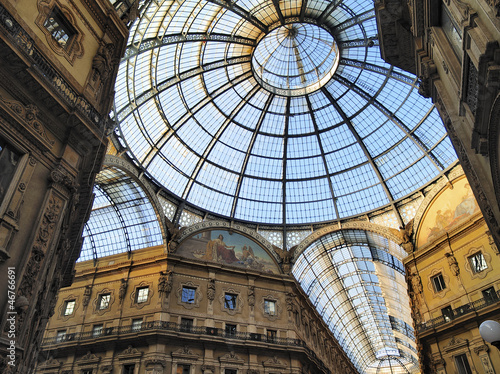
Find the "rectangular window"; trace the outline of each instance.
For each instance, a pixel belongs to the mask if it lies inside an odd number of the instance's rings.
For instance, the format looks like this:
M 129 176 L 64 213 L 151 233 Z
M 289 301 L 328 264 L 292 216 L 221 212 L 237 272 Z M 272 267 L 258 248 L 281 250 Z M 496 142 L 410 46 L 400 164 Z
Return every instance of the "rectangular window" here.
M 275 330 L 267 330 L 267 338 L 268 342 L 275 342 L 276 340 L 277 335 L 277 331 Z
M 56 7 L 54 8 L 46 20 L 44 26 L 50 33 L 54 39 L 63 49 L 68 47 L 73 36 L 77 34 L 74 28 L 60 9 Z
M 454 357 L 455 361 L 455 362 L 458 372 L 458 374 L 472 374 L 472 373 L 466 354 L 462 354 Z
M 237 374 L 237 370 L 235 369 L 225 369 L 224 374 Z
M 494 287 L 490 287 L 482 291 L 482 293 L 483 297 L 487 303 L 489 303 L 496 302 L 498 299 L 497 293 L 495 291 Z
M 237 334 L 236 333 L 237 326 L 233 324 L 226 324 L 225 329 L 226 336 L 231 336 L 233 337 Z
M 276 302 L 273 300 L 265 300 L 264 303 L 264 313 L 272 316 L 276 315 Z
M 185 303 L 194 303 L 195 301 L 196 288 L 183 286 L 182 291 L 181 297 L 181 301 Z
M 461 62 L 463 57 L 462 44 L 462 34 L 461 30 L 457 25 L 453 19 L 446 6 L 442 3 L 441 14 L 441 25 L 442 29 L 459 60 Z
M 452 306 L 446 306 L 446 307 L 441 309 L 443 317 L 444 317 L 445 322 L 448 322 L 452 320 L 453 318 L 453 311 L 451 307 Z
M 134 374 L 135 368 L 135 364 L 125 364 L 123 368 L 122 374 Z
M 176 374 L 190 374 L 190 365 L 182 364 L 178 364 L 177 366 L 177 370 Z
M 145 286 L 147 287 L 141 287 L 137 288 L 136 295 L 136 303 L 143 303 L 147 301 L 148 300 L 149 288 L 149 287 Z
M 481 253 L 483 252 L 478 252 L 468 258 L 471 268 L 474 274 L 479 273 L 487 269 L 488 267 L 483 254 Z
M 106 294 L 101 294 L 99 297 L 98 309 L 103 310 L 108 308 L 110 303 L 110 296 L 112 296 L 108 293 L 104 293 Z
M 64 316 L 68 316 L 73 314 L 76 302 L 75 300 L 65 301 L 64 311 L 63 314 Z
M 98 337 L 102 334 L 103 330 L 103 326 L 102 324 L 98 324 L 93 326 L 92 335 L 94 337 Z
M 83 369 L 81 372 L 81 374 L 93 374 L 93 370 L 91 369 Z
M 56 342 L 59 343 L 64 341 L 66 336 L 66 330 L 58 330 L 56 336 Z
M 143 319 L 142 318 L 140 319 L 133 319 L 132 322 L 132 331 L 140 331 L 141 329 Z
M 439 292 L 445 289 L 446 287 L 446 283 L 445 285 L 444 279 L 441 273 L 431 278 L 432 282 L 435 292 Z
M 6 193 L 14 174 L 20 158 L 20 156 L 11 149 L 1 137 L 0 140 L 0 202 L 2 201 Z
M 185 318 L 181 318 L 181 331 L 184 332 L 191 332 L 193 325 L 193 319 Z
M 227 293 L 226 292 L 225 297 L 224 308 L 233 310 L 236 309 L 237 305 L 237 296 L 239 295 Z

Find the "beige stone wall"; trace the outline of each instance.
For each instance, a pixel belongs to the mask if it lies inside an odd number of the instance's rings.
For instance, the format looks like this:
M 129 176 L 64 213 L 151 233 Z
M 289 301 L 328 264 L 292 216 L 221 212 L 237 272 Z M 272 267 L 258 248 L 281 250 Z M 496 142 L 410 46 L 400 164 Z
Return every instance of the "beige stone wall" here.
M 240 373 L 316 373 L 330 371 L 336 373 L 354 372 L 350 364 L 319 317 L 290 276 L 282 274 L 269 274 L 186 258 L 173 254 L 166 254 L 164 246 L 133 251 L 130 259 L 125 253 L 99 259 L 97 268 L 90 261 L 77 264 L 74 285 L 60 290 L 54 316 L 50 319 L 45 335 L 43 353 L 36 373 L 49 373 L 56 365 L 58 374 L 70 370 L 89 368 L 95 373 L 111 369 L 118 373 L 128 364 L 135 364 L 134 373 L 176 373 L 178 365 L 190 365 L 190 373 L 225 373 L 225 369 L 233 369 Z M 149 287 L 147 302 L 136 303 L 137 287 Z M 225 293 L 236 295 L 236 308 L 231 309 L 224 306 Z M 183 287 L 194 289 L 194 301 L 183 302 L 182 293 Z M 99 311 L 99 296 L 110 293 L 109 307 Z M 276 313 L 271 315 L 265 311 L 265 300 L 274 302 Z M 66 304 L 75 300 L 75 310 L 68 316 L 64 315 Z M 129 328 L 137 319 L 142 319 L 141 327 L 134 331 Z M 102 325 L 101 335 L 95 336 L 95 325 Z M 126 284 L 126 290 L 120 294 L 121 284 Z M 237 330 L 227 330 L 228 325 L 234 325 Z M 190 319 L 190 326 L 186 326 L 186 319 Z

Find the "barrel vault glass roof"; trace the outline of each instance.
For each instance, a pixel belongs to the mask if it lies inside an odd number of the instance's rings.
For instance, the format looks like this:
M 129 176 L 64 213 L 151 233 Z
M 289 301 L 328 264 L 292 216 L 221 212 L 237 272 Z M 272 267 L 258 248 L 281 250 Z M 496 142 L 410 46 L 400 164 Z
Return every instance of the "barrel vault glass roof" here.
M 419 368 L 414 333 L 410 316 L 408 296 L 406 290 L 405 272 L 402 260 L 406 255 L 398 245 L 375 233 L 358 230 L 345 230 L 325 235 L 311 245 L 298 257 L 293 269 L 293 274 L 309 297 L 349 357 L 361 373 L 419 373 Z
M 282 225 L 308 224 L 342 219 L 387 206 L 415 191 L 444 171 L 456 158 L 436 110 L 429 101 L 419 96 L 417 78 L 381 60 L 373 2 L 357 0 L 329 1 L 310 0 L 296 1 L 217 0 L 205 1 L 156 1 L 142 2 L 141 17 L 132 26 L 127 49 L 117 79 L 114 118 L 118 124 L 118 137 L 130 156 L 151 178 L 180 199 L 207 212 L 242 221 Z

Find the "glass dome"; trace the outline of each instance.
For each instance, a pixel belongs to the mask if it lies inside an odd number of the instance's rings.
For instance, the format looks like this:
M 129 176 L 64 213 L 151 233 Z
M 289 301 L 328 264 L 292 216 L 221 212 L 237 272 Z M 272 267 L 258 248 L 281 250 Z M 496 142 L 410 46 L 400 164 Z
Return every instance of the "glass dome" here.
M 373 1 L 347 0 L 339 2 L 323 1 L 172 1 L 143 2 L 140 17 L 132 27 L 127 49 L 118 74 L 114 118 L 119 125 L 117 132 L 118 138 L 134 161 L 156 182 L 178 198 L 203 211 L 232 219 L 263 224 L 294 225 L 333 221 L 366 213 L 384 206 L 395 206 L 397 202 L 425 185 L 455 162 L 456 156 L 435 108 L 418 94 L 418 79 L 386 63 L 380 57 Z

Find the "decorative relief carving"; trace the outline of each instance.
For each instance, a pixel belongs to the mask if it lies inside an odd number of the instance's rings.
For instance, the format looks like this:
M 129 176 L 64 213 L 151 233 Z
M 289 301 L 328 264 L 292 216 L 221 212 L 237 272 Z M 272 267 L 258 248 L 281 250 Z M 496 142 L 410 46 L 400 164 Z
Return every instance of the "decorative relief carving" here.
M 94 92 L 95 97 L 97 100 L 101 97 L 103 88 L 106 84 L 111 76 L 115 67 L 118 62 L 113 56 L 115 52 L 115 47 L 113 43 L 107 43 L 101 44 L 96 54 L 93 59 L 92 64 L 92 74 L 89 83 Z
M 95 363 L 99 362 L 101 358 L 97 356 L 90 351 L 86 351 L 88 352 L 78 360 L 79 364 L 86 364 Z
M 158 291 L 160 295 L 167 298 L 172 290 L 173 276 L 173 271 L 169 270 L 168 270 L 164 272 L 160 272 L 160 276 L 158 282 Z
M 275 356 L 274 357 L 262 362 L 263 366 L 266 367 L 279 368 L 284 369 L 288 366 L 285 364 Z
M 255 304 L 255 286 L 252 285 L 248 287 L 248 302 L 249 306 L 253 307 Z
M 42 123 L 38 118 L 38 109 L 35 105 L 29 104 L 25 106 L 21 102 L 13 100 L 8 100 L 0 96 L 0 105 L 5 108 L 8 113 L 25 125 L 28 130 L 45 148 L 50 149 L 52 148 L 55 142 L 53 139 L 50 139 Z M 30 156 L 30 165 L 33 166 L 36 164 L 36 160 Z
M 171 353 L 171 354 L 173 358 L 180 358 L 184 359 L 197 360 L 199 359 L 199 355 L 194 353 L 187 345 L 186 345 Z
M 50 176 L 51 181 L 56 184 L 63 186 L 73 193 L 78 189 L 79 185 L 75 182 L 75 178 L 67 173 L 62 167 L 58 167 L 51 171 Z
M 215 286 L 215 279 L 211 278 L 208 283 L 207 286 L 207 299 L 211 301 L 212 303 L 215 298 L 216 289 Z
M 118 294 L 120 303 L 123 301 L 126 295 L 127 288 L 128 284 L 126 279 L 122 278 L 121 281 L 120 287 L 119 288 L 119 292 Z
M 83 297 L 82 304 L 84 307 L 84 308 L 88 306 L 90 299 L 91 295 L 92 287 L 91 285 L 86 285 L 84 291 Z
M 242 365 L 244 364 L 244 359 L 240 358 L 234 351 L 230 351 L 230 352 L 218 358 L 221 363 L 228 363 Z

